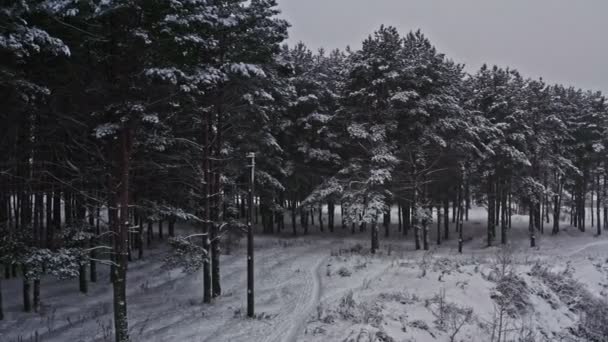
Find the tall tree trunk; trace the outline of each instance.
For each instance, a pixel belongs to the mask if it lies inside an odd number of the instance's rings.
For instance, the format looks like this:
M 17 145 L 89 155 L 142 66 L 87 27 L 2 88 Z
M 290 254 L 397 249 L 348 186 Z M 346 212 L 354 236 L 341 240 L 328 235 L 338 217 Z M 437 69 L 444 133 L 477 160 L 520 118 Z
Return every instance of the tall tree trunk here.
M 335 228 L 334 229 L 335 211 L 335 205 L 332 199 L 331 201 L 328 201 L 328 227 L 329 231 L 333 233 Z
M 222 216 L 221 211 L 223 207 L 223 200 L 221 178 L 221 171 L 222 167 L 221 162 L 222 157 L 221 152 L 223 141 L 223 125 L 222 121 L 223 117 L 222 107 L 219 105 L 217 115 L 217 125 L 215 141 L 215 155 L 217 160 L 213 162 L 213 166 L 216 171 L 214 174 L 213 188 L 214 204 L 212 211 L 213 217 L 211 240 L 212 277 L 212 295 L 214 298 L 221 295 L 220 251 L 219 228 L 220 220 Z
M 496 207 L 495 203 L 495 199 L 493 179 L 492 175 L 490 174 L 487 179 L 487 190 L 488 208 L 487 231 L 487 246 L 492 246 L 494 238 L 495 228 L 495 213 L 494 211 Z
M 402 206 L 403 227 L 403 235 L 407 236 L 408 233 L 411 227 L 411 204 L 409 203 L 403 203 L 406 204 Z
M 384 212 L 383 219 L 383 224 L 385 231 L 385 237 L 389 237 L 390 233 L 390 214 L 391 206 L 389 203 L 387 211 Z
M 379 242 L 378 237 L 379 239 L 379 233 L 378 229 L 377 220 L 375 217 L 373 220 L 371 230 L 370 228 L 371 234 L 371 254 L 375 254 L 379 246 Z
M 416 190 L 413 191 L 412 200 L 412 227 L 414 230 L 414 235 L 415 247 L 416 251 L 421 249 L 420 236 L 420 229 L 418 213 L 418 206 L 417 199 Z M 415 186 L 414 189 L 416 188 Z
M 40 292 L 41 283 L 40 279 L 34 279 L 33 282 L 33 308 L 35 312 L 39 312 L 40 308 L 41 301 Z
M 0 277 L 0 320 L 1 322 L 4 318 L 3 300 L 2 293 L 2 280 Z
M 402 212 L 402 206 L 400 201 L 397 202 L 398 216 L 398 232 L 402 232 L 403 227 Z
M 446 197 L 444 198 L 443 205 L 443 209 L 444 222 L 443 220 L 444 228 L 444 239 L 447 240 L 449 239 L 449 206 L 449 197 L 446 193 Z
M 536 245 L 536 230 L 534 226 L 535 216 L 536 216 L 535 211 L 536 205 L 530 199 L 529 204 L 529 225 L 530 243 L 530 247 L 535 247 Z
M 437 207 L 437 235 L 436 242 L 437 240 L 437 245 L 441 245 L 441 236 L 442 232 L 441 231 L 442 225 L 441 218 L 442 220 L 441 205 L 438 204 Z
M 457 215 L 458 219 L 456 225 L 459 236 L 458 241 L 458 252 L 461 253 L 463 252 L 464 237 L 463 228 L 463 206 L 462 202 L 463 188 L 462 180 L 458 187 L 458 191 L 457 198 L 460 198 L 457 208 Z M 462 173 L 464 176 L 464 166 L 462 169 Z
M 322 202 L 320 202 L 318 206 L 318 214 L 319 228 L 322 233 L 324 230 L 324 225 L 322 213 Z
M 203 187 L 203 197 L 204 201 L 203 218 L 203 227 L 205 235 L 203 238 L 203 247 L 210 255 L 210 246 L 211 220 L 211 181 L 212 181 L 210 160 L 211 156 L 211 142 L 212 126 L 210 113 L 208 113 L 206 117 L 206 122 L 203 133 L 204 137 L 203 166 L 205 183 Z M 209 258 L 206 258 L 203 264 L 203 284 L 204 288 L 203 295 L 203 303 L 210 303 L 212 298 L 211 267 Z
M 601 235 L 602 229 L 600 213 L 601 213 L 601 204 L 602 200 L 600 191 L 601 187 L 601 183 L 600 176 L 599 172 L 597 173 L 596 182 L 596 188 L 597 204 L 596 208 L 597 222 L 597 236 Z
M 115 221 L 115 235 L 113 248 L 115 256 L 115 264 L 114 271 L 115 275 L 113 283 L 114 322 L 115 338 L 117 342 L 125 342 L 129 341 L 128 331 L 126 285 L 127 280 L 128 250 L 129 212 L 129 196 L 131 136 L 130 128 L 124 126 L 120 132 L 120 138 L 119 169 L 117 173 L 119 174 L 119 187 L 117 197 L 120 204 L 120 221 Z
M 22 286 L 23 294 L 23 303 L 24 311 L 26 312 L 30 312 L 32 308 L 31 305 L 31 298 L 30 294 L 31 290 L 31 285 L 30 281 L 27 277 L 26 275 L 27 271 L 26 267 L 22 264 L 23 278 Z
M 293 235 L 296 236 L 297 236 L 297 231 L 296 216 L 296 202 L 294 197 L 291 202 L 291 219 Z
M 88 293 L 87 271 L 86 263 L 79 266 L 79 291 L 84 294 Z

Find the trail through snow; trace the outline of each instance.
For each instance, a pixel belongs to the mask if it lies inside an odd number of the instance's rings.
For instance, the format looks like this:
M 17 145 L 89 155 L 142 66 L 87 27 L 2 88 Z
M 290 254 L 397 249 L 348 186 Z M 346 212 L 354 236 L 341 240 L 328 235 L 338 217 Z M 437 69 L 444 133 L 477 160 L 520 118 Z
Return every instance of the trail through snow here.
M 308 270 L 312 279 L 312 285 L 311 294 L 304 303 L 300 303 L 300 306 L 304 308 L 299 312 L 294 309 L 294 316 L 287 326 L 289 327 L 288 332 L 283 339 L 277 340 L 277 342 L 286 341 L 296 341 L 299 334 L 305 327 L 309 316 L 310 316 L 315 308 L 319 303 L 321 296 L 321 277 L 319 273 L 321 270 L 321 266 L 326 262 L 327 258 L 326 257 L 319 260 L 313 269 Z
M 608 245 L 608 241 L 604 240 L 602 241 L 598 241 L 589 243 L 580 247 L 573 251 L 568 253 L 567 256 L 570 257 L 585 251 L 593 247 Z

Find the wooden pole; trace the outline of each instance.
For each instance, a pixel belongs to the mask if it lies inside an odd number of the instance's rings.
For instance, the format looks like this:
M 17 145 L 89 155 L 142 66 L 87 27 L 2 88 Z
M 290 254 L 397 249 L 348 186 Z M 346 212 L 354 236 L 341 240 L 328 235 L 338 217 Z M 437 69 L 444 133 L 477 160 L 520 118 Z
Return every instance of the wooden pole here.
M 255 173 L 255 153 L 249 153 L 246 158 L 250 158 L 250 163 L 249 167 L 251 167 L 249 183 L 250 181 L 249 192 L 249 208 L 248 227 L 247 250 L 247 316 L 253 319 L 255 310 L 254 309 L 254 260 L 253 237 L 253 227 L 252 223 L 254 219 L 254 195 Z

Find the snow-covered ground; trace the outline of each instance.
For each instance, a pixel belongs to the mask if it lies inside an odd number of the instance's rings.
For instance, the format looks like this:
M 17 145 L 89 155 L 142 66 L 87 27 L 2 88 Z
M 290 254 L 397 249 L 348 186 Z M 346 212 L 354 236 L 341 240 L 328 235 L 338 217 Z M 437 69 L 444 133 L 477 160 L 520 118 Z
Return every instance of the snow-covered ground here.
M 481 341 L 497 341 L 497 330 L 504 330 L 500 341 L 516 340 L 529 333 L 536 338 L 528 341 L 577 341 L 573 333 L 581 324 L 580 304 L 588 293 L 595 298 L 608 297 L 608 233 L 596 238 L 594 228 L 582 233 L 574 228 L 564 228 L 558 236 L 538 235 L 538 248 L 530 249 L 527 239 L 527 216 L 514 216 L 513 229 L 509 231 L 511 246 L 507 252 L 497 247 L 485 248 L 485 209 L 474 209 L 465 227 L 466 242 L 462 256 L 456 250 L 456 233 L 452 232 L 452 239 L 438 247 L 435 243 L 435 228 L 431 230 L 431 251 L 415 251 L 411 237 L 405 238 L 394 229 L 390 238 L 381 238 L 381 250 L 376 256 L 368 254 L 368 232 L 352 236 L 345 230 L 334 234 L 316 232 L 306 237 L 291 238 L 287 231 L 284 237 L 256 236 L 256 319 L 248 319 L 245 315 L 246 291 L 246 264 L 244 242 L 232 254 L 221 257 L 223 294 L 211 304 L 202 304 L 203 287 L 201 274 L 187 275 L 178 270 L 162 269 L 162 260 L 167 248 L 160 244 L 148 252 L 143 260 L 130 263 L 128 286 L 130 335 L 134 341 L 269 341 Z M 21 313 L 21 280 L 2 280 L 6 317 L 0 324 L 0 342 L 28 341 L 38 333 L 39 341 L 109 341 L 113 340 L 111 290 L 107 269 L 102 269 L 98 283 L 91 285 L 87 296 L 78 292 L 78 281 L 43 280 L 41 313 Z M 577 285 L 583 284 L 573 300 L 567 300 L 573 293 L 561 291 L 562 285 Z M 508 284 L 517 284 L 505 290 L 500 269 L 512 269 Z M 505 313 L 499 329 L 501 307 Z

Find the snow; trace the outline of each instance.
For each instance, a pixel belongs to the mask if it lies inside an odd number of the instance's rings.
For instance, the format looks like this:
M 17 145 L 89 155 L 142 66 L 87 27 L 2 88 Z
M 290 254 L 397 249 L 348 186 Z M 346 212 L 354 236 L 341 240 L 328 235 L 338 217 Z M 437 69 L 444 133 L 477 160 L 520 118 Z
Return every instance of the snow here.
M 484 208 L 475 208 L 464 228 L 465 243 L 463 255 L 457 253 L 456 233 L 439 247 L 435 246 L 435 226 L 431 227 L 431 251 L 414 251 L 412 237 L 405 238 L 394 229 L 388 239 L 381 236 L 379 254 L 369 255 L 368 233 L 350 235 L 350 229 L 341 231 L 339 215 L 335 218 L 338 225 L 336 234 L 318 232 L 306 237 L 290 238 L 256 235 L 255 273 L 256 319 L 246 319 L 246 259 L 244 241 L 231 254 L 221 256 L 223 295 L 209 304 L 202 304 L 203 285 L 201 272 L 186 274 L 178 269 L 162 267 L 167 250 L 166 244 L 155 241 L 152 249 L 146 249 L 144 259 L 130 262 L 127 291 L 130 335 L 133 341 L 277 341 L 355 341 L 359 335 L 389 336 L 396 341 L 449 341 L 449 327 L 441 328 L 437 322 L 440 295 L 444 291 L 446 301 L 457 307 L 472 309 L 472 318 L 457 335 L 456 341 L 490 341 L 489 330 L 496 303 L 491 297 L 497 285 L 494 267 L 499 247 L 486 248 L 484 238 L 486 214 Z M 514 273 L 525 282 L 530 310 L 523 318 L 509 319 L 513 327 L 536 326 L 536 335 L 555 338 L 577 324 L 578 316 L 531 270 L 535 264 L 546 265 L 551 271 L 558 272 L 570 267 L 578 281 L 592 294 L 605 297 L 608 286 L 608 237 L 594 237 L 594 228 L 585 233 L 565 225 L 558 236 L 538 235 L 539 248 L 527 248 L 527 217 L 515 215 L 509 235 L 512 246 Z M 27 340 L 36 333 L 45 341 L 103 341 L 112 339 L 112 300 L 107 266 L 99 265 L 100 277 L 97 283 L 91 284 L 88 295 L 78 293 L 78 280 L 61 281 L 48 278 L 42 278 L 42 308 L 39 314 L 21 312 L 21 280 L 2 280 L 6 319 L 0 323 L 0 341 Z M 397 212 L 393 207 L 392 222 L 397 222 Z M 186 227 L 178 227 L 180 231 L 192 231 Z

